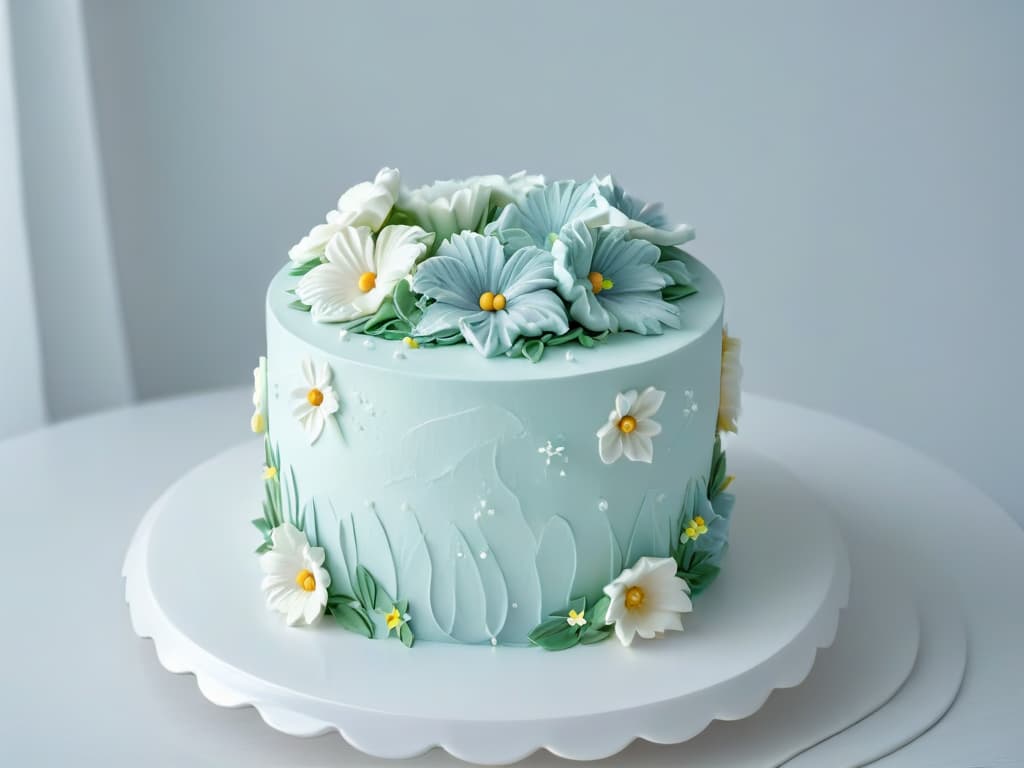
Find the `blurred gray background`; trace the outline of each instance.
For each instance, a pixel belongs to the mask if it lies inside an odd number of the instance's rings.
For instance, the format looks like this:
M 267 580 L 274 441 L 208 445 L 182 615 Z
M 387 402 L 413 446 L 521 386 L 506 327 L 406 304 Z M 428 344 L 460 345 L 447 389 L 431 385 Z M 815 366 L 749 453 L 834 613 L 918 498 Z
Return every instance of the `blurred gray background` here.
M 638 196 L 664 201 L 673 219 L 697 226 L 695 251 L 727 285 L 730 329 L 743 338 L 746 389 L 836 413 L 911 444 L 963 473 L 1024 521 L 1024 493 L 1018 485 L 1024 418 L 1015 403 L 1024 388 L 1021 357 L 1024 194 L 1024 4 L 1017 2 L 581 2 L 307 2 L 88 0 L 0 0 L 6 12 L 0 68 L 0 210 L 8 300 L 0 309 L 0 360 L 10 413 L 0 413 L 0 435 L 124 402 L 245 383 L 263 344 L 263 291 L 289 246 L 321 218 L 344 188 L 391 164 L 413 185 L 444 177 L 525 169 L 555 178 L 613 172 Z

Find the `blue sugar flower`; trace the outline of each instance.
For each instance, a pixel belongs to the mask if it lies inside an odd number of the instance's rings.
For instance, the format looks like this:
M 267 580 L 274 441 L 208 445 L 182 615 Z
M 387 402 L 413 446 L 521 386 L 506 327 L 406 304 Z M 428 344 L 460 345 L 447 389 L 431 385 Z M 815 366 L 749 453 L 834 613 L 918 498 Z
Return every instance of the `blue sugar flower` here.
M 694 229 L 686 224 L 670 229 L 660 203 L 645 203 L 627 194 L 610 175 L 596 181 L 599 193 L 611 207 L 608 223 L 627 229 L 631 237 L 646 240 L 658 246 L 678 246 L 693 239 L 695 235 Z
M 413 277 L 412 289 L 435 300 L 426 310 L 413 332 L 414 336 L 426 336 L 455 329 L 484 356 L 493 357 L 509 350 L 520 336 L 539 336 L 547 332 L 562 334 L 569 330 L 563 303 L 551 289 L 556 285 L 551 254 L 531 246 L 521 248 L 507 259 L 501 242 L 494 237 L 465 232 L 453 236 L 442 244 L 435 256 L 422 263 Z
M 661 298 L 661 289 L 672 282 L 656 266 L 661 253 L 657 247 L 642 239 L 628 239 L 628 231 L 608 226 L 592 232 L 583 222 L 579 221 L 564 229 L 560 238 L 553 246 L 554 272 L 560 294 L 570 305 L 569 312 L 572 318 L 591 331 L 631 331 L 641 334 L 660 334 L 664 326 L 679 328 L 681 324 L 679 308 Z
M 553 244 L 567 225 L 579 220 L 587 222 L 591 226 L 597 226 L 607 223 L 609 210 L 607 201 L 601 196 L 597 186 L 593 181 L 581 184 L 571 181 L 561 181 L 529 191 L 521 202 L 509 204 L 501 212 L 498 218 L 488 229 L 488 234 L 498 234 L 510 251 L 531 245 L 544 250 L 551 250 Z

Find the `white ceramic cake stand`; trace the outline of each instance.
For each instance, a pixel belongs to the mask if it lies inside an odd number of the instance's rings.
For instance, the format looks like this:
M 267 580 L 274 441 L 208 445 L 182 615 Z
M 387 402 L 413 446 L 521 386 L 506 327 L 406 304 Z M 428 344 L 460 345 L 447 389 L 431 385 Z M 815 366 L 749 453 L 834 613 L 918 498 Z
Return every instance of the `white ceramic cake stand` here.
M 172 672 L 193 672 L 205 697 L 222 706 L 254 706 L 269 725 L 288 734 L 310 736 L 335 730 L 358 749 L 380 757 L 409 757 L 438 746 L 465 760 L 488 764 L 513 762 L 541 748 L 575 760 L 608 757 L 638 738 L 660 743 L 679 743 L 699 734 L 713 720 L 737 720 L 758 711 L 772 690 L 797 685 L 808 675 L 818 649 L 832 644 L 849 591 L 850 569 L 844 542 L 832 517 L 796 480 L 780 469 L 770 482 L 745 495 L 741 480 L 725 569 L 717 582 L 699 599 L 683 633 L 623 649 L 616 641 L 554 654 L 537 649 L 421 643 L 409 650 L 392 640 L 368 641 L 325 622 L 312 628 L 290 629 L 265 609 L 247 521 L 252 515 L 262 452 L 255 440 L 230 450 L 194 469 L 167 492 L 147 513 L 128 550 L 124 572 L 133 625 L 139 635 L 152 638 L 162 665 Z

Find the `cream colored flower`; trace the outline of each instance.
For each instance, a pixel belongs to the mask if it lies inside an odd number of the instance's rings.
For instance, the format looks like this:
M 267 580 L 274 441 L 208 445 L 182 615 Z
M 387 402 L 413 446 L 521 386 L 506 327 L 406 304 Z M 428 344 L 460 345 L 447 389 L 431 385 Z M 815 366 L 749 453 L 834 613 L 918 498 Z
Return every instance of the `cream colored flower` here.
M 365 226 L 376 232 L 387 218 L 399 194 L 400 174 L 396 169 L 383 168 L 372 182 L 363 182 L 352 187 L 340 196 L 336 209 L 326 213 L 326 223 L 314 226 L 310 232 L 289 250 L 289 258 L 296 264 L 302 264 L 323 256 L 327 245 L 335 234 L 346 226 Z
M 314 623 L 323 615 L 328 599 L 328 588 L 331 583 L 330 574 L 322 567 L 326 556 L 323 548 L 310 546 L 304 534 L 288 522 L 271 530 L 272 549 L 260 556 L 261 569 L 265 575 L 262 584 L 269 608 L 285 615 L 287 624 L 293 626 L 301 621 L 308 625 Z
M 740 360 L 741 340 L 728 335 L 727 328 L 723 327 L 722 338 L 722 356 L 720 397 L 717 421 L 717 430 L 728 432 L 737 432 L 737 421 L 741 411 L 741 382 L 743 371 Z
M 315 267 L 301 278 L 296 289 L 296 296 L 310 307 L 315 322 L 345 322 L 373 314 L 398 283 L 407 277 L 416 261 L 425 253 L 431 235 L 418 227 L 398 225 L 385 227 L 374 237 L 368 227 L 344 227 L 332 238 L 325 251 L 326 262 Z
M 267 357 L 261 356 L 257 367 L 253 370 L 254 382 L 254 388 L 252 400 L 254 411 L 251 418 L 251 430 L 256 433 L 263 433 L 267 430 L 268 418 L 267 389 Z
M 566 620 L 569 626 L 578 627 L 583 627 L 588 623 L 585 617 L 585 611 L 578 612 L 573 609 L 570 609 Z
M 661 425 L 652 419 L 663 403 L 665 392 L 649 387 L 639 394 L 634 390 L 616 395 L 614 408 L 609 415 L 607 423 L 598 430 L 599 454 L 602 461 L 607 464 L 613 463 L 624 455 L 629 461 L 653 462 L 653 445 L 652 438 L 661 433 Z
M 623 645 L 629 646 L 636 635 L 648 640 L 668 630 L 683 631 L 681 615 L 692 610 L 688 584 L 676 575 L 677 563 L 673 558 L 641 557 L 634 566 L 623 571 L 617 578 L 604 588 L 604 592 L 611 599 L 605 622 L 614 625 L 616 635 Z
M 322 363 L 319 367 L 315 367 L 312 361 L 308 358 L 302 362 L 303 385 L 292 391 L 293 414 L 303 426 L 310 444 L 314 444 L 322 432 L 328 417 L 339 410 L 338 399 L 331 385 L 332 373 L 327 363 Z

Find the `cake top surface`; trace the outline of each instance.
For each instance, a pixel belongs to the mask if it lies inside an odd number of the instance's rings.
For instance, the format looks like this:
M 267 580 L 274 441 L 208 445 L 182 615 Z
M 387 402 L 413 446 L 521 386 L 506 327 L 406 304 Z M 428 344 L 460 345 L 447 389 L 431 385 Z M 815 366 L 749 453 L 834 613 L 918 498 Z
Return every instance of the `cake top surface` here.
M 611 177 L 546 183 L 543 177 L 519 173 L 506 177 L 493 175 L 438 182 L 414 189 L 403 188 L 398 170 L 383 168 L 375 178 L 344 191 L 333 210 L 289 251 L 290 265 L 272 281 L 267 306 L 288 330 L 341 357 L 363 356 L 379 347 L 394 348 L 394 363 L 430 347 L 429 363 L 421 363 L 423 375 L 439 375 L 456 362 L 463 376 L 505 379 L 510 359 L 544 360 L 544 373 L 520 374 L 519 378 L 570 376 L 578 372 L 570 366 L 578 350 L 605 367 L 617 367 L 664 354 L 689 342 L 721 317 L 722 289 L 712 274 L 679 247 L 695 237 L 689 225 L 669 226 L 660 204 L 644 203 L 625 192 Z M 380 353 L 365 360 L 368 365 L 381 365 Z M 466 351 L 476 352 L 476 362 L 467 361 Z

